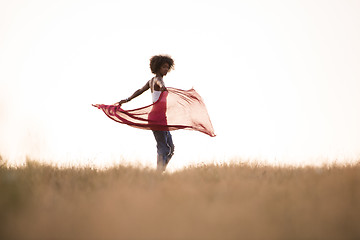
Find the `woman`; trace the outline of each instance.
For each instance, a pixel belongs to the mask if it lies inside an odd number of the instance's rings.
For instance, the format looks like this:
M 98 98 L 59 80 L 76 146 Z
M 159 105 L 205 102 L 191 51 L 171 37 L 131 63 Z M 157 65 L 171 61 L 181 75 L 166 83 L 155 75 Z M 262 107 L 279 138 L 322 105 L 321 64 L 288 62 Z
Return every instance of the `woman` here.
M 163 55 L 157 55 L 150 58 L 150 66 L 151 72 L 156 75 L 150 80 L 140 89 L 134 92 L 129 98 L 122 100 L 114 105 L 121 105 L 125 103 L 130 101 L 149 89 L 151 89 L 152 97 L 152 101 L 155 102 L 158 100 L 162 92 L 167 91 L 163 81 L 163 77 L 170 71 L 174 68 L 174 63 L 173 59 L 169 56 Z M 152 130 L 157 143 L 157 169 L 160 171 L 164 171 L 166 167 L 174 153 L 174 146 L 171 135 L 169 131 L 164 131 Z M 158 109 L 153 114 L 165 114 L 165 107 L 162 107 L 163 111 Z

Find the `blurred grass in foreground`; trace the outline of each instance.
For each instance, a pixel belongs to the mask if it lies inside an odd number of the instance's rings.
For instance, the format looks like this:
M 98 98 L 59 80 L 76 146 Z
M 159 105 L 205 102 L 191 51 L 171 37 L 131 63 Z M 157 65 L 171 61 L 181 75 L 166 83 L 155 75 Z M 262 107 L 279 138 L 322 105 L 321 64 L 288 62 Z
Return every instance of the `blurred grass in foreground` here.
M 331 166 L 320 168 L 285 168 L 243 164 L 237 165 L 191 167 L 171 174 L 159 174 L 153 170 L 121 166 L 101 171 L 88 168 L 70 168 L 62 169 L 30 162 L 25 167 L 17 168 L 0 167 L 0 239 L 360 239 L 360 165 L 339 167 Z

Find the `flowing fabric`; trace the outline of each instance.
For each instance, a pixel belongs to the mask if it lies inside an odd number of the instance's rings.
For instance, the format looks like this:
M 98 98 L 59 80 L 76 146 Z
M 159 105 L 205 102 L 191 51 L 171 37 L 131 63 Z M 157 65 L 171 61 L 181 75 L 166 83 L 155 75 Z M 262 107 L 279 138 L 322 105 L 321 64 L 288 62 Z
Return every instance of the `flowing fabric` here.
M 213 137 L 215 136 L 213 127 L 210 120 L 206 107 L 201 97 L 194 89 L 186 90 L 182 90 L 174 88 L 167 88 L 167 91 L 162 92 L 158 100 L 152 104 L 144 107 L 131 110 L 125 110 L 121 108 L 121 106 L 98 104 L 92 105 L 102 110 L 108 117 L 117 122 L 125 124 L 137 128 L 149 130 L 154 130 L 169 131 L 181 129 L 196 130 Z

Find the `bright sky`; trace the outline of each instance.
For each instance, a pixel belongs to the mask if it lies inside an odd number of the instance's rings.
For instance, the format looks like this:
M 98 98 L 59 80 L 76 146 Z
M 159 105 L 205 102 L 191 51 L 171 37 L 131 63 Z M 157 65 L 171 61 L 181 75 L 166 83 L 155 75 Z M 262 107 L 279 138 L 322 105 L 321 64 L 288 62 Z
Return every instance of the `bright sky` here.
M 146 166 L 156 166 L 156 144 L 152 132 L 133 128 L 113 122 L 90 104 L 97 103 L 111 104 L 129 96 L 152 77 L 149 67 L 149 57 L 158 54 L 170 54 L 176 62 L 175 70 L 165 77 L 165 85 L 184 89 L 195 88 L 204 99 L 217 136 L 213 138 L 198 132 L 182 130 L 172 132 L 176 150 L 168 168 L 175 169 L 192 163 L 211 162 L 227 162 L 236 158 L 278 164 L 319 164 L 324 162 L 359 161 L 360 152 L 360 1 L 340 0 L 279 1 L 199 0 L 164 1 L 160 0 L 110 1 L 73 0 L 69 1 L 33 1 L 9 0 L 0 2 L 0 154 L 11 163 L 22 164 L 26 157 L 61 165 L 87 164 L 99 166 L 128 162 L 138 162 Z M 151 103 L 151 92 L 147 92 L 123 107 L 129 109 Z

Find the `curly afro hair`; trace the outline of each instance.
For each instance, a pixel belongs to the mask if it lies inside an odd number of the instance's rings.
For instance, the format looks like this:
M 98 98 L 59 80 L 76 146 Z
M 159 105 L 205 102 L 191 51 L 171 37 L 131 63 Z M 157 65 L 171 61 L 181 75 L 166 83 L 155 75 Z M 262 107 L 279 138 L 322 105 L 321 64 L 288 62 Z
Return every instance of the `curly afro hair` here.
M 156 55 L 150 58 L 150 68 L 152 73 L 155 74 L 159 71 L 160 67 L 165 63 L 168 63 L 169 65 L 169 70 L 170 72 L 173 68 L 174 70 L 174 61 L 170 56 L 166 55 Z

